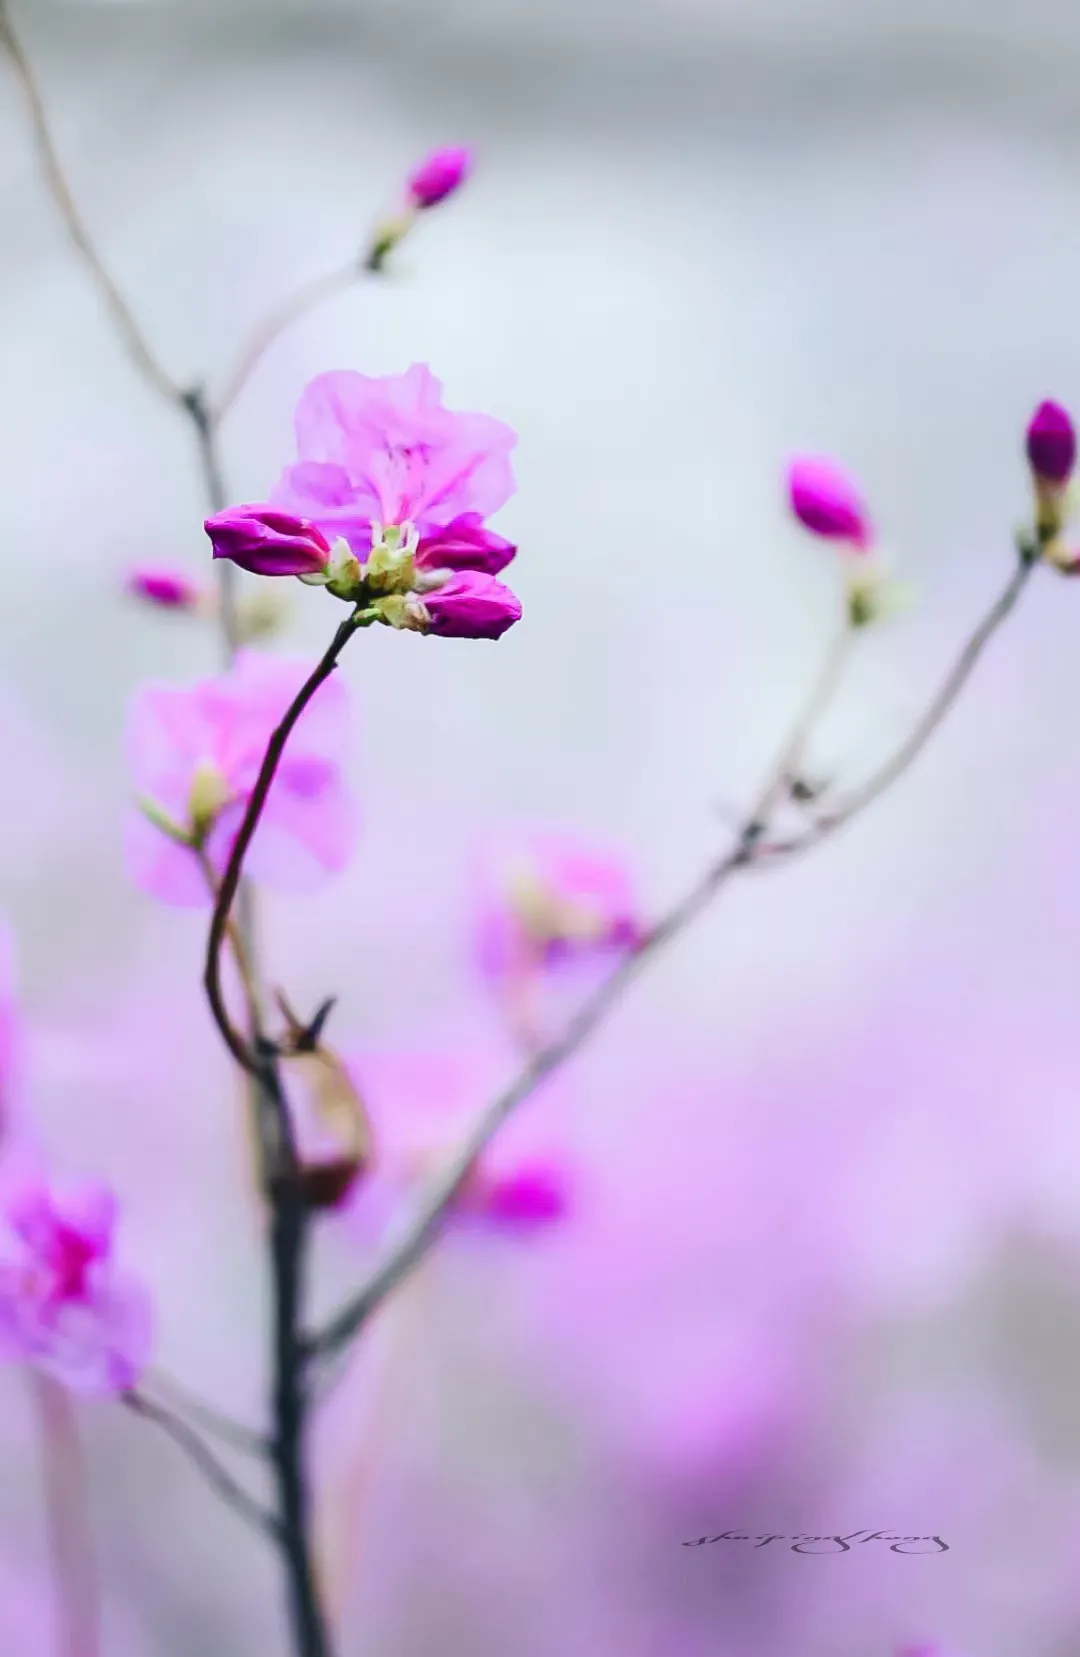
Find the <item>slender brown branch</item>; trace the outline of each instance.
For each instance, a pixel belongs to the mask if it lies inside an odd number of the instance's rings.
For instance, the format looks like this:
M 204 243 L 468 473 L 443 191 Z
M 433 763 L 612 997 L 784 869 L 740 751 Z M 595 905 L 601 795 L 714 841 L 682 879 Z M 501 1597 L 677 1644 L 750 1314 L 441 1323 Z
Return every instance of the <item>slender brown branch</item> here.
M 211 1010 L 222 1036 L 238 1064 L 255 1077 L 261 1076 L 265 1067 L 233 1025 L 224 1000 L 221 983 L 221 954 L 243 869 L 243 863 L 259 821 L 288 738 L 311 699 L 335 669 L 342 650 L 358 626 L 356 611 L 338 627 L 333 640 L 272 734 L 218 889 L 208 939 L 204 982 Z
M 37 80 L 12 21 L 9 0 L 0 0 L 0 45 L 6 51 L 27 103 L 31 130 L 45 184 L 75 250 L 86 265 L 128 353 L 137 368 L 163 397 L 179 403 L 182 391 L 158 362 L 122 293 L 101 258 L 77 206 L 58 155 Z
M 804 835 L 768 848 L 776 858 L 798 855 L 810 849 L 850 823 L 897 783 L 919 759 L 957 702 L 991 641 L 1011 614 L 1037 566 L 1036 561 L 1023 557 L 996 601 L 970 635 L 943 682 L 912 730 L 883 764 L 837 808 L 817 820 Z
M 562 1034 L 531 1057 L 515 1081 L 486 1108 L 443 1171 L 438 1175 L 357 1294 L 308 1342 L 311 1353 L 330 1359 L 353 1339 L 378 1307 L 422 1259 L 439 1232 L 448 1209 L 467 1178 L 474 1163 L 512 1112 L 581 1049 L 660 949 L 679 937 L 738 871 L 784 861 L 774 853 L 807 849 L 820 842 L 831 829 L 851 820 L 903 776 L 936 732 L 966 685 L 985 648 L 1016 605 L 1031 573 L 1031 561 L 1024 560 L 984 619 L 976 627 L 912 734 L 830 825 L 819 825 L 789 848 L 765 845 L 770 815 L 787 794 L 817 720 L 834 692 L 846 655 L 847 641 L 842 639 L 827 660 L 825 669 L 760 797 L 748 815 L 729 852 L 707 868 L 682 897 L 648 932 L 636 951 L 624 959 L 570 1020 Z
M 231 1509 L 276 1541 L 281 1540 L 281 1528 L 275 1516 L 263 1508 L 223 1465 L 202 1438 L 182 1418 L 133 1389 L 121 1395 L 121 1401 L 134 1413 L 160 1427 L 191 1460 L 217 1493 Z
M 237 363 L 212 408 L 211 424 L 216 427 L 230 410 L 265 354 L 281 335 L 303 317 L 331 298 L 356 285 L 362 274 L 361 264 L 355 260 L 304 285 L 268 315 L 254 331 L 240 353 Z
M 148 1372 L 145 1378 L 156 1388 L 171 1396 L 178 1410 L 186 1412 L 208 1433 L 212 1433 L 232 1448 L 250 1456 L 264 1458 L 269 1454 L 270 1442 L 266 1435 L 227 1414 L 207 1402 L 170 1374 L 160 1369 L 155 1369 Z
M 57 1657 L 101 1657 L 100 1632 L 100 1597 L 86 1505 L 85 1475 L 73 1401 L 61 1384 L 45 1374 L 32 1373 L 31 1383 L 39 1419 L 44 1488 L 57 1611 Z

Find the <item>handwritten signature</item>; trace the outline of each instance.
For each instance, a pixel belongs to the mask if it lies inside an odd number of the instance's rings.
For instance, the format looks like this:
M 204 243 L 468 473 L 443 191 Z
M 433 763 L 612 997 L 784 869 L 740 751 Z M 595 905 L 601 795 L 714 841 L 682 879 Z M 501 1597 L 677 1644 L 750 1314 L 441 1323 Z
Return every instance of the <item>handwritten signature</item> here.
M 889 1546 L 890 1551 L 911 1556 L 948 1552 L 950 1547 L 938 1536 L 894 1535 L 890 1533 L 857 1531 L 846 1536 L 799 1533 L 789 1536 L 776 1533 L 754 1535 L 727 1531 L 713 1536 L 704 1536 L 681 1544 L 686 1547 L 697 1547 L 727 1540 L 754 1543 L 755 1549 L 763 1547 L 775 1541 L 789 1542 L 791 1552 L 819 1555 L 851 1552 L 851 1545 L 881 1540 Z

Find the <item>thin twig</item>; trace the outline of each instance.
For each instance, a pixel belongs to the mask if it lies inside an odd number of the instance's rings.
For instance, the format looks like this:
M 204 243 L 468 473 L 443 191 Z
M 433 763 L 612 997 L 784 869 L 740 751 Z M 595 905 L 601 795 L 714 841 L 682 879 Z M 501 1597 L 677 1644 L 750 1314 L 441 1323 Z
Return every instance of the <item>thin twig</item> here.
M 73 1400 L 61 1384 L 46 1374 L 31 1373 L 31 1384 L 39 1417 L 43 1478 L 57 1612 L 57 1657 L 100 1657 L 100 1596 L 86 1504 L 86 1479 Z
M 259 1076 L 265 1067 L 234 1026 L 225 1003 L 221 985 L 221 957 L 232 906 L 242 874 L 244 859 L 255 832 L 279 763 L 291 732 L 315 693 L 335 669 L 341 652 L 357 627 L 356 611 L 338 627 L 330 645 L 272 734 L 219 886 L 208 938 L 204 983 L 212 1012 L 222 1037 L 238 1064 L 251 1075 Z
M 201 1437 L 179 1416 L 135 1391 L 129 1391 L 121 1395 L 121 1401 L 136 1414 L 158 1425 L 192 1461 L 222 1499 L 236 1512 L 277 1542 L 281 1542 L 281 1527 L 276 1517 L 261 1506 L 224 1466 Z
M 267 351 L 283 333 L 303 317 L 329 299 L 356 285 L 362 274 L 361 264 L 355 260 L 304 285 L 267 316 L 254 331 L 240 353 L 237 364 L 212 407 L 211 422 L 213 426 L 219 425 L 236 401 L 250 377 Z
M 87 268 L 111 316 L 128 353 L 138 369 L 161 395 L 175 403 L 181 401 L 181 389 L 160 365 L 116 283 L 100 257 L 71 192 L 55 146 L 38 83 L 12 22 L 8 0 L 0 0 L 0 43 L 6 51 L 27 102 L 30 125 L 46 187 L 60 215 L 71 242 Z
M 1023 558 L 1000 595 L 969 638 L 935 696 L 903 742 L 871 776 L 833 811 L 818 819 L 805 834 L 767 848 L 774 857 L 787 857 L 802 854 L 847 825 L 893 786 L 916 763 L 960 697 L 986 649 L 1017 604 L 1036 567 L 1036 561 Z
M 171 1395 L 178 1408 L 184 1411 L 200 1424 L 206 1432 L 215 1434 L 223 1442 L 238 1451 L 256 1457 L 267 1458 L 271 1442 L 265 1434 L 233 1418 L 201 1398 L 184 1384 L 163 1370 L 155 1369 L 148 1372 L 146 1378 L 153 1385 Z
M 560 1036 L 532 1056 L 515 1081 L 485 1109 L 445 1169 L 438 1175 L 396 1237 L 391 1239 L 364 1286 L 309 1341 L 310 1353 L 329 1359 L 349 1343 L 384 1300 L 419 1263 L 440 1230 L 447 1211 L 476 1161 L 508 1116 L 548 1078 L 576 1054 L 622 998 L 655 953 L 683 933 L 737 871 L 785 861 L 766 840 L 769 816 L 798 772 L 804 746 L 836 685 L 847 646 L 842 642 L 829 657 L 825 670 L 759 800 L 755 803 L 729 852 L 711 865 L 578 1010 Z M 911 734 L 834 825 L 851 820 L 904 774 L 926 746 L 961 693 L 987 644 L 1013 609 L 1031 573 L 1025 562 L 968 640 L 948 676 Z M 805 850 L 826 836 L 819 828 L 791 849 Z

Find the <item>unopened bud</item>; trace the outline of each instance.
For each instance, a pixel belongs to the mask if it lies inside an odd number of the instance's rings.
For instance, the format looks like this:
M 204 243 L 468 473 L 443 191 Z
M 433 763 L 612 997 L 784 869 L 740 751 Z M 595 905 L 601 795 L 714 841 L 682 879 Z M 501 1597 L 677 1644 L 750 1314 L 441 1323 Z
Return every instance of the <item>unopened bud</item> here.
M 188 812 L 191 836 L 198 842 L 204 840 L 224 806 L 228 803 L 229 795 L 228 785 L 225 778 L 212 762 L 203 760 L 196 765 L 192 778 L 188 799 Z
M 1035 412 L 1027 428 L 1025 448 L 1032 475 L 1036 506 L 1036 527 L 1039 541 L 1045 549 L 1060 535 L 1067 515 L 1067 490 L 1076 464 L 1077 450 L 1076 432 L 1071 417 L 1061 405 L 1045 400 Z

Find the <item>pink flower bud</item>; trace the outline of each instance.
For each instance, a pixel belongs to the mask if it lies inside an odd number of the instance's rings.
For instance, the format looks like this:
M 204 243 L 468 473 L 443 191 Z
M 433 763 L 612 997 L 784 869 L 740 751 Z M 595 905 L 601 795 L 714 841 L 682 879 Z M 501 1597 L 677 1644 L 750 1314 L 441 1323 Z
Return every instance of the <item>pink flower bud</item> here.
M 189 611 L 197 609 L 204 595 L 203 589 L 183 572 L 165 567 L 139 566 L 129 572 L 125 585 L 126 591 L 132 596 L 160 608 Z
M 415 556 L 416 567 L 427 570 L 440 569 L 464 570 L 470 568 L 493 576 L 506 567 L 516 555 L 517 546 L 485 527 L 479 512 L 466 512 L 420 539 Z
M 1067 483 L 1074 469 L 1077 452 L 1076 432 L 1071 417 L 1063 407 L 1051 401 L 1045 401 L 1039 405 L 1028 426 L 1026 436 L 1026 454 L 1033 473 L 1040 482 L 1059 487 Z
M 205 530 L 211 540 L 214 558 L 225 558 L 253 573 L 274 576 L 316 575 L 325 571 L 330 561 L 331 546 L 320 529 L 307 518 L 298 517 L 272 506 L 261 504 L 246 504 L 232 507 L 205 521 Z
M 857 488 L 845 473 L 828 460 L 801 457 L 791 464 L 788 474 L 788 488 L 791 507 L 798 520 L 812 533 L 826 539 L 845 542 L 860 552 L 868 551 L 874 534 Z
M 441 149 L 432 153 L 409 177 L 407 187 L 412 204 L 419 209 L 429 208 L 439 203 L 459 188 L 471 170 L 472 156 L 468 149 L 459 147 Z
M 454 574 L 444 585 L 423 595 L 421 630 L 443 636 L 497 639 L 522 616 L 520 601 L 509 589 L 489 575 L 473 570 L 464 570 Z

